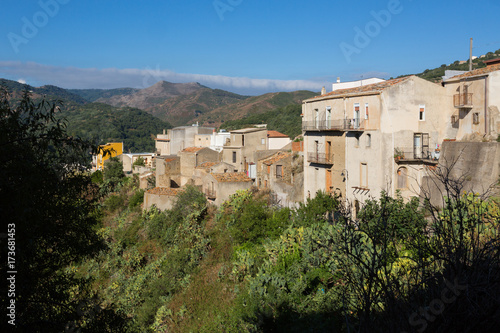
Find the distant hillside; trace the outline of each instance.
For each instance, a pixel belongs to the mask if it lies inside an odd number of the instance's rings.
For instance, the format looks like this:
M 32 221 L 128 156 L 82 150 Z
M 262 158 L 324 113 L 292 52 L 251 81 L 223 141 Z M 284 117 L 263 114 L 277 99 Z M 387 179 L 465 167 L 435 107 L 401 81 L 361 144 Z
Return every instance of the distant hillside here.
M 12 100 L 17 100 L 22 96 L 22 91 L 26 88 L 31 91 L 35 100 L 41 98 L 45 96 L 48 100 L 55 100 L 59 99 L 67 102 L 71 102 L 79 104 L 83 104 L 87 102 L 84 98 L 65 89 L 55 86 L 51 85 L 47 85 L 39 87 L 35 87 L 10 80 L 4 79 L 0 79 L 0 85 L 6 86 L 10 90 L 12 94 Z
M 221 128 L 229 130 L 239 129 L 251 126 L 257 124 L 267 124 L 267 130 L 275 130 L 287 135 L 292 139 L 301 134 L 302 132 L 301 126 L 302 122 L 301 116 L 302 110 L 302 104 L 291 104 L 287 106 L 274 109 L 263 113 L 253 114 L 241 119 L 235 120 L 231 120 L 224 122 L 221 126 Z
M 11 93 L 10 103 L 14 105 L 21 99 L 22 93 L 26 88 L 32 92 L 32 97 L 35 102 L 45 97 L 50 103 L 58 99 L 63 103 L 58 117 L 68 119 L 67 128 L 68 134 L 88 139 L 98 144 L 114 141 L 124 142 L 124 150 L 134 152 L 153 152 L 155 148 L 153 137 L 164 129 L 172 128 L 171 125 L 139 109 L 127 107 L 122 108 L 100 103 L 86 103 L 83 97 L 61 88 L 54 86 L 44 86 L 37 88 L 10 80 L 0 79 L 0 85 L 6 86 Z
M 192 121 L 193 122 L 197 121 L 201 124 L 213 126 L 219 126 L 226 121 L 241 119 L 251 115 L 261 114 L 274 109 L 287 106 L 291 104 L 301 104 L 303 100 L 310 98 L 319 94 L 310 91 L 300 90 L 302 91 L 270 93 L 262 95 L 250 97 L 242 101 L 217 108 L 201 115 Z
M 165 81 L 161 81 L 147 88 L 134 91 L 130 94 L 122 95 L 117 95 L 107 98 L 100 98 L 95 101 L 108 104 L 115 106 L 126 106 L 139 108 L 143 110 L 149 110 L 164 102 L 170 98 L 182 95 L 187 95 L 207 87 L 205 87 L 198 83 L 172 83 Z
M 99 144 L 116 141 L 124 143 L 124 151 L 129 152 L 155 152 L 154 136 L 164 130 L 172 127 L 169 123 L 162 121 L 146 112 L 136 108 L 125 107 L 121 108 L 101 103 L 90 103 L 83 105 L 73 105 L 63 109 L 59 116 L 68 119 L 68 134 L 75 135 L 84 138 L 90 139 Z
M 174 97 L 168 99 L 163 102 L 147 110 L 159 118 L 167 121 L 176 126 L 184 125 L 195 122 L 201 115 L 223 106 L 233 105 L 235 103 L 246 100 L 249 96 L 244 96 L 219 89 L 203 88 L 191 94 Z
M 468 60 L 464 63 L 460 64 L 460 60 L 457 60 L 452 63 L 448 65 L 444 64 L 439 67 L 432 69 L 427 69 L 423 72 L 416 75 L 432 82 L 440 82 L 445 74 L 445 70 L 450 70 L 469 71 L 469 65 Z M 494 59 L 500 57 L 500 49 L 494 52 L 489 52 L 482 58 L 477 58 L 472 61 L 473 65 L 473 69 L 481 68 L 486 66 L 483 61 L 488 60 Z
M 89 102 L 93 102 L 101 98 L 105 99 L 110 98 L 117 95 L 128 95 L 136 92 L 141 89 L 129 88 L 117 88 L 115 89 L 68 89 L 67 91 L 82 97 Z

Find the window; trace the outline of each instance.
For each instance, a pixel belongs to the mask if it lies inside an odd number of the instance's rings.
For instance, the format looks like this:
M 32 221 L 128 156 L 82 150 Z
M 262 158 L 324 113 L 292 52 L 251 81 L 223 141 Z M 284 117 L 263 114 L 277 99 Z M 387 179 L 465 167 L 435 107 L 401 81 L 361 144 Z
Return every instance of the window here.
M 282 165 L 276 165 L 276 178 L 281 179 L 283 177 L 282 170 Z
M 332 107 L 328 106 L 326 108 L 326 123 L 327 129 L 330 129 L 331 127 L 331 108 Z
M 326 161 L 328 162 L 332 162 L 333 160 L 331 144 L 331 141 L 327 141 L 326 150 Z
M 262 138 L 261 141 L 261 145 L 265 145 L 265 138 Z
M 368 172 L 367 163 L 361 163 L 360 170 L 360 187 L 365 188 L 369 187 L 368 186 Z
M 369 117 L 369 104 L 367 103 L 365 103 L 365 119 L 366 121 Z
M 407 169 L 404 167 L 402 167 L 397 170 L 397 188 L 399 189 L 403 189 L 407 188 Z
M 316 128 L 320 127 L 319 126 L 319 110 L 317 109 L 315 109 L 315 116 L 314 123 Z
M 234 150 L 232 153 L 232 163 L 236 163 L 236 153 Z
M 480 113 L 477 112 L 473 113 L 473 124 L 479 124 L 479 114 Z
M 371 134 L 367 134 L 366 137 L 366 147 L 371 147 Z
M 425 121 L 425 105 L 420 105 L 419 108 L 419 120 L 421 121 Z
M 355 137 L 355 147 L 359 147 L 360 141 L 360 134 L 356 134 Z
M 242 146 L 245 146 L 245 137 L 246 136 L 242 135 Z

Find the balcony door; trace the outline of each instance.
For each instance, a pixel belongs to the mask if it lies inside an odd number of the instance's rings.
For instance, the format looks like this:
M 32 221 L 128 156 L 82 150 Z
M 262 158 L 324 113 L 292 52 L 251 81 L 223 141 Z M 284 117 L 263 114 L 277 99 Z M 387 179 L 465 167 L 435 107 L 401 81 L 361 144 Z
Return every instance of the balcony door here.
M 427 158 L 429 154 L 429 134 L 427 133 L 415 133 L 414 136 L 414 158 L 417 159 Z
M 359 103 L 355 103 L 354 106 L 354 128 L 356 129 L 360 127 L 360 107 Z

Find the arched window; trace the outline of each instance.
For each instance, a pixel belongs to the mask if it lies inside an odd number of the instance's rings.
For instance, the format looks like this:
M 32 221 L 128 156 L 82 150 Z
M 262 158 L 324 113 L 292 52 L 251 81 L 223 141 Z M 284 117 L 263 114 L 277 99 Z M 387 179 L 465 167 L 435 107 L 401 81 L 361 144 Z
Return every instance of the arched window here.
M 402 189 L 407 188 L 407 168 L 405 167 L 400 167 L 397 171 L 397 187 L 398 189 Z

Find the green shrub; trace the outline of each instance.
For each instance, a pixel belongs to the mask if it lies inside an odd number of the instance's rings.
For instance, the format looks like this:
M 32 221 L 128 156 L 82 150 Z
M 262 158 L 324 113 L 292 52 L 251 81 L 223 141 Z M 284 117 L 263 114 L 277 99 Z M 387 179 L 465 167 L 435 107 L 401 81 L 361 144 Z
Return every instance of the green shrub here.
M 111 195 L 105 200 L 104 205 L 106 209 L 110 212 L 114 212 L 118 209 L 120 208 L 124 208 L 125 204 L 125 200 L 124 196 L 118 194 L 115 194 Z
M 129 209 L 131 209 L 131 210 L 143 203 L 144 199 L 144 190 L 142 189 L 140 189 L 136 191 L 135 192 L 129 201 Z

